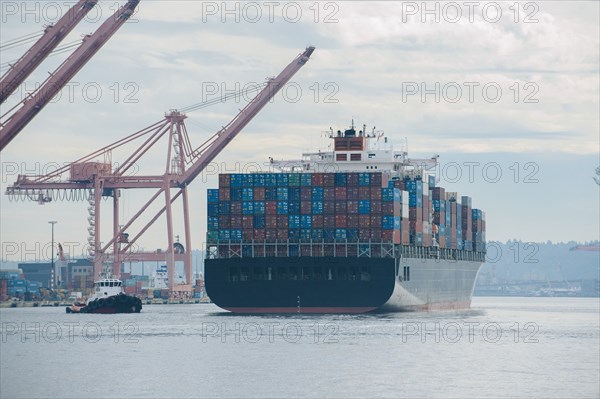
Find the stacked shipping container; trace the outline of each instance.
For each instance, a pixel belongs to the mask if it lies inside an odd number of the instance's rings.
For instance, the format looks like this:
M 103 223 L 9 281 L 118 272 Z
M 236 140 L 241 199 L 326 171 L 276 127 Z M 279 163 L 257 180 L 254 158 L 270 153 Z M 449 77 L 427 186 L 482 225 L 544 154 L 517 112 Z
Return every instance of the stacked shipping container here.
M 219 179 L 219 189 L 208 189 L 208 229 L 207 237 L 209 242 L 228 241 L 244 243 L 277 242 L 379 242 L 431 247 L 436 241 L 441 248 L 473 249 L 473 241 L 478 243 L 476 250 L 483 251 L 485 244 L 485 225 L 482 211 L 471 210 L 470 197 L 462 197 L 463 205 L 456 202 L 456 193 L 446 193 L 442 187 L 433 187 L 434 181 L 426 183 L 419 179 L 405 180 L 390 180 L 384 173 L 284 173 L 220 174 Z M 466 248 L 461 237 L 468 237 Z M 476 219 L 470 214 L 478 211 Z M 252 249 L 241 248 L 251 253 Z

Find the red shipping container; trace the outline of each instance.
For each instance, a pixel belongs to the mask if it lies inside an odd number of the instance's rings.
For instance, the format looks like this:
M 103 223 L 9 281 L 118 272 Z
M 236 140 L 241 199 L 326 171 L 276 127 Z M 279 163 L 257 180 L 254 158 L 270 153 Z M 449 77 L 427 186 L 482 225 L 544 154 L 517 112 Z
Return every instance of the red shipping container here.
M 424 232 L 423 237 L 423 246 L 431 246 L 432 244 L 432 239 L 431 234 L 425 234 Z
M 234 229 L 238 229 L 242 228 L 242 216 L 240 215 L 231 215 L 230 219 L 231 223 L 231 228 Z
M 219 177 L 219 187 L 229 187 L 230 185 L 230 175 L 228 174 L 220 174 Z
M 382 239 L 382 230 L 380 229 L 371 228 L 371 232 L 370 237 L 372 241 L 381 241 Z
M 348 214 L 358 214 L 358 200 L 349 200 L 345 203 L 347 204 L 346 209 Z
M 350 187 L 358 187 L 358 173 L 353 172 L 351 173 L 347 173 L 347 186 Z
M 338 214 L 344 214 L 344 216 L 347 212 L 347 202 L 345 201 L 336 201 L 335 204 L 335 213 Z
M 287 240 L 288 238 L 288 230 L 286 229 L 277 229 L 277 239 L 280 240 Z
M 277 228 L 277 216 L 273 215 L 269 215 L 265 216 L 265 224 L 267 229 L 273 229 Z
M 302 215 L 308 215 L 312 214 L 312 202 L 308 201 L 301 201 L 300 206 L 300 210 Z
M 241 215 L 242 213 L 242 202 L 240 201 L 232 201 L 230 202 L 231 206 L 231 214 L 234 215 Z
M 371 219 L 370 215 L 358 215 L 358 218 L 359 228 L 363 229 L 364 228 L 368 229 L 371 225 Z
M 220 216 L 219 217 L 219 229 L 230 229 L 231 227 L 230 216 L 228 215 L 222 215 Z
M 254 200 L 257 201 L 264 201 L 265 199 L 265 188 L 261 187 L 255 187 L 254 190 Z
M 396 188 L 402 190 L 406 190 L 406 185 L 404 180 L 394 180 L 394 188 Z
M 433 223 L 437 225 L 444 226 L 445 224 L 445 212 L 443 211 L 435 211 L 433 214 Z
M 346 215 L 336 215 L 335 218 L 335 227 L 338 228 L 347 228 L 347 219 Z
M 268 241 L 275 241 L 277 238 L 277 230 L 275 229 L 266 229 L 265 234 L 265 239 Z
M 382 202 L 381 208 L 381 212 L 385 215 L 394 215 L 394 208 L 395 204 L 398 204 L 398 216 L 400 212 L 400 205 L 399 203 L 389 202 Z
M 324 215 L 323 218 L 323 228 L 335 228 L 335 216 L 333 215 Z
M 301 201 L 311 201 L 312 199 L 312 187 L 301 187 L 300 190 L 300 197 Z
M 346 199 L 349 200 L 358 200 L 359 194 L 358 196 L 359 189 L 358 191 L 358 187 L 347 187 L 346 190 Z
M 409 228 L 411 233 L 422 233 L 423 231 L 423 225 L 421 221 L 410 221 L 409 224 L 410 224 Z
M 376 214 L 382 213 L 382 202 L 379 200 L 371 200 L 371 204 L 370 209 L 371 213 L 378 213 Z
M 335 183 L 335 174 L 333 173 L 324 173 L 323 176 L 323 186 L 328 187 L 334 187 Z
M 445 188 L 441 187 L 436 187 L 432 188 L 432 198 L 435 200 L 444 200 L 446 199 Z
M 335 202 L 331 201 L 325 201 L 323 205 L 323 213 L 326 215 L 331 215 L 335 214 Z
M 242 218 L 242 228 L 247 229 L 251 229 L 254 227 L 253 222 L 253 216 L 247 215 L 243 215 Z
M 378 187 L 372 186 L 370 192 L 372 201 L 373 200 L 381 200 L 382 198 L 382 191 L 380 187 Z
M 382 218 L 381 214 L 371 214 L 371 228 L 374 229 L 381 229 L 382 227 Z
M 423 212 L 422 208 L 413 207 L 409 207 L 409 220 L 414 221 L 422 221 L 423 219 Z
M 323 173 L 313 173 L 312 176 L 312 186 L 323 186 Z
M 392 242 L 394 238 L 394 234 L 395 230 L 382 230 L 382 241 L 385 242 Z
M 277 228 L 280 229 L 288 229 L 288 215 L 281 215 L 277 216 Z
M 354 214 L 348 214 L 347 217 L 347 228 L 352 228 L 350 229 L 358 228 L 359 226 L 359 224 L 358 219 L 359 219 L 358 215 Z
M 253 232 L 253 239 L 256 240 L 265 240 L 266 236 L 266 230 L 264 229 L 254 229 Z
M 276 215 L 277 213 L 277 201 L 265 201 L 265 211 L 266 215 Z
M 358 196 L 359 200 L 369 200 L 370 198 L 370 187 L 366 187 L 360 186 L 362 187 L 358 187 Z
M 335 199 L 338 200 L 346 200 L 347 198 L 347 191 L 346 187 L 338 186 L 340 187 L 335 187 Z
M 230 199 L 230 189 L 228 188 L 220 188 L 219 191 L 219 201 L 229 201 Z
M 324 221 L 323 219 L 323 215 L 313 215 L 312 218 L 312 227 L 315 228 L 323 228 Z
M 381 188 L 382 186 L 382 176 L 381 172 L 377 172 L 375 173 L 371 173 L 370 180 L 372 188 L 373 187 L 377 187 Z
M 362 228 L 360 229 L 359 230 L 359 239 L 362 241 L 366 241 L 370 240 L 371 234 L 370 229 L 368 228 Z
M 441 249 L 442 248 L 446 248 L 446 236 L 444 235 L 440 235 L 438 238 L 438 243 Z
M 324 200 L 326 204 L 329 201 L 334 201 L 335 199 L 335 188 L 333 187 L 325 187 L 323 190 L 324 196 Z
M 401 232 L 401 244 L 406 245 L 410 244 L 410 232 L 407 230 Z

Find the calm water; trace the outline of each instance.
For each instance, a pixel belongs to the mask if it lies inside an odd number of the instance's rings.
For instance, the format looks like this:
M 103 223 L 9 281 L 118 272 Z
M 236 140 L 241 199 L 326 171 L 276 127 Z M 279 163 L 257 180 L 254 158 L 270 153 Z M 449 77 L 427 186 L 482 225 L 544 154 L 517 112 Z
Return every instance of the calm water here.
M 0 398 L 34 397 L 65 398 L 138 397 L 504 397 L 600 397 L 600 312 L 598 299 L 562 298 L 474 298 L 472 310 L 460 312 L 389 314 L 350 316 L 236 316 L 222 312 L 213 305 L 150 305 L 137 315 L 66 315 L 63 308 L 2 309 L 0 313 L 2 327 L 0 389 Z

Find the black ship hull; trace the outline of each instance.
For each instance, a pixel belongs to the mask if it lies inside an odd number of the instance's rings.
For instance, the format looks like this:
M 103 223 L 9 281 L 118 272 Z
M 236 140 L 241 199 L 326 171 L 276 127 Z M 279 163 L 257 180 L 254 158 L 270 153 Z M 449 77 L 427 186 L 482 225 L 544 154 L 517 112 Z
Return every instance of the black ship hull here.
M 206 290 L 208 295 L 217 306 L 236 313 L 361 313 L 378 310 L 389 311 L 402 311 L 469 308 L 474 284 L 481 261 L 455 261 L 435 259 L 419 259 L 336 257 L 265 257 L 251 258 L 205 259 Z

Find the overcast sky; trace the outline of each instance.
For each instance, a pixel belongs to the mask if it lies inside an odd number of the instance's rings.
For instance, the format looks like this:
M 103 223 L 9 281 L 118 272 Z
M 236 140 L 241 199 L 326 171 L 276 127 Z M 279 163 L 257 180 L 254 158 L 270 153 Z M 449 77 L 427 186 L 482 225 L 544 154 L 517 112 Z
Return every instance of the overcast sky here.
M 407 139 L 410 156 L 420 158 L 440 154 L 439 182 L 449 190 L 474 197 L 473 206 L 487 211 L 488 240 L 522 239 L 528 241 L 586 241 L 599 239 L 599 188 L 592 179 L 600 163 L 599 86 L 599 2 L 589 2 L 505 2 L 456 3 L 420 2 L 184 2 L 142 0 L 136 13 L 62 91 L 2 152 L 2 192 L 22 173 L 45 173 L 58 164 L 65 164 L 162 119 L 166 111 L 210 99 L 278 74 L 308 44 L 317 48 L 308 64 L 292 80 L 294 84 L 273 100 L 216 159 L 219 170 L 235 171 L 252 162 L 262 164 L 271 156 L 275 158 L 298 158 L 303 151 L 328 148 L 323 131 L 344 128 L 353 120 L 384 131 L 398 145 Z M 79 254 L 87 240 L 87 204 L 83 202 L 55 202 L 41 206 L 31 202 L 14 203 L 1 195 L 1 257 L 11 261 L 44 257 L 41 249 L 50 241 L 50 220 L 56 220 L 55 237 Z M 1 2 L 1 43 L 44 29 L 66 11 L 65 2 Z M 198 145 L 231 119 L 245 103 L 242 99 L 190 113 L 186 123 L 193 144 Z M 201 248 L 206 229 L 206 189 L 217 186 L 216 174 L 212 170 L 195 180 L 190 189 L 193 248 Z M 70 43 L 95 30 L 123 2 L 102 1 L 63 43 Z M 63 61 L 65 54 L 50 57 L 2 107 L 3 114 Z M 121 220 L 131 217 L 152 191 L 123 192 Z M 147 249 L 166 248 L 165 228 L 162 222 L 151 228 L 139 244 Z M 160 173 L 166 151 L 166 146 L 139 164 L 139 174 Z M 1 50 L 1 64 L 18 58 L 28 45 Z M 111 204 L 105 202 L 102 240 L 109 240 Z M 112 153 L 112 163 L 123 161 L 124 152 Z M 184 235 L 179 214 L 174 233 Z

